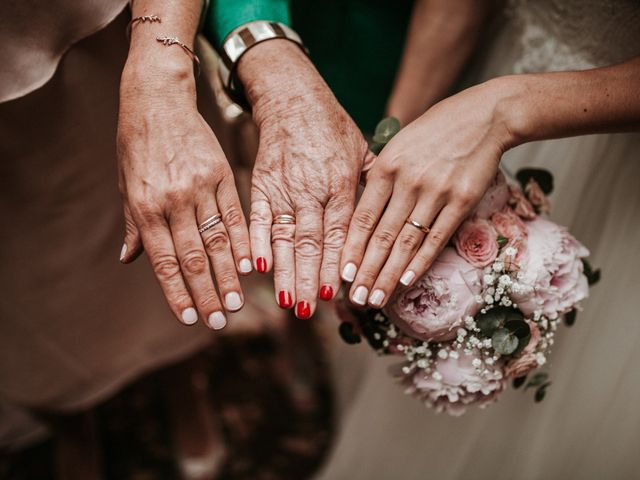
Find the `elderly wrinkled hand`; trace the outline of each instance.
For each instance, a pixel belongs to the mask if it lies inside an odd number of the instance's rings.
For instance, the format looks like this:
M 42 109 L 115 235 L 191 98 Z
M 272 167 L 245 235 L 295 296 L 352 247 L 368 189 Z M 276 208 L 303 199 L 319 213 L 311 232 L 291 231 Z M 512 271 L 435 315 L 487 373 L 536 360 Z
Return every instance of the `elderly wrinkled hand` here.
M 252 251 L 256 269 L 262 273 L 273 269 L 277 303 L 284 308 L 296 306 L 295 313 L 300 318 L 309 318 L 315 310 L 317 296 L 326 301 L 332 299 L 340 286 L 339 261 L 353 209 L 360 172 L 367 152 L 367 144 L 354 122 L 339 104 L 324 81 L 298 46 L 286 40 L 273 40 L 256 46 L 241 58 L 238 67 L 238 75 L 243 84 L 260 132 L 260 144 L 253 175 L 250 230 Z

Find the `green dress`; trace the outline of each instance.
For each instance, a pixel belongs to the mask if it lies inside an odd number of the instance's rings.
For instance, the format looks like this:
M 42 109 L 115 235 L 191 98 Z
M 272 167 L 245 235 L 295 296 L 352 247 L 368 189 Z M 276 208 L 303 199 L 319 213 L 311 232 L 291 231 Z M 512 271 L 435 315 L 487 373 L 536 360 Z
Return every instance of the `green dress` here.
M 255 20 L 266 20 L 284 23 L 296 30 L 309 50 L 312 61 L 342 104 L 363 131 L 371 132 L 384 114 L 384 109 L 393 84 L 404 42 L 413 0 L 324 0 L 320 1 L 302 0 L 213 0 L 207 16 L 205 34 L 215 46 L 219 47 L 229 32 L 240 25 Z

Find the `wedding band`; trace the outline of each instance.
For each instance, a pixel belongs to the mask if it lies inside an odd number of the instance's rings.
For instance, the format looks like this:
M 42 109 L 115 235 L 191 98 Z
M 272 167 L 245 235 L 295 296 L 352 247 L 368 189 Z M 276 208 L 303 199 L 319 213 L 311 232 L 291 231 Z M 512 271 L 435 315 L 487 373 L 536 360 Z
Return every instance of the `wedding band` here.
M 422 231 L 423 233 L 427 234 L 430 232 L 430 228 L 425 226 L 418 222 L 412 219 L 407 219 L 406 223 L 415 227 Z
M 273 221 L 273 224 L 286 225 L 294 225 L 296 224 L 296 220 L 294 216 L 286 214 L 282 214 L 275 217 Z
M 200 234 L 201 234 L 206 231 L 218 224 L 222 222 L 221 215 L 222 214 L 218 213 L 210 217 L 204 221 L 198 226 L 198 230 Z

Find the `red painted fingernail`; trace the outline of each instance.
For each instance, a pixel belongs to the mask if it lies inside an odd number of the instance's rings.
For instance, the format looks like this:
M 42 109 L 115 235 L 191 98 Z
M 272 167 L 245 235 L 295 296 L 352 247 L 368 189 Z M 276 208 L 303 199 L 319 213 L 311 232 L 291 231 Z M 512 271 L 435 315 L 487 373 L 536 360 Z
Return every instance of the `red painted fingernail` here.
M 332 299 L 333 297 L 333 290 L 331 286 L 329 285 L 323 285 L 321 288 L 320 292 L 319 297 L 321 300 L 328 301 Z
M 297 303 L 296 316 L 301 319 L 306 319 L 310 317 L 311 316 L 311 312 L 309 303 L 304 301 L 301 301 Z
M 267 262 L 265 258 L 263 257 L 258 257 L 256 261 L 256 268 L 259 273 L 265 273 L 267 270 Z
M 278 298 L 278 302 L 280 307 L 286 309 L 290 308 L 292 305 L 292 299 L 291 294 L 287 291 L 283 290 L 279 292 Z

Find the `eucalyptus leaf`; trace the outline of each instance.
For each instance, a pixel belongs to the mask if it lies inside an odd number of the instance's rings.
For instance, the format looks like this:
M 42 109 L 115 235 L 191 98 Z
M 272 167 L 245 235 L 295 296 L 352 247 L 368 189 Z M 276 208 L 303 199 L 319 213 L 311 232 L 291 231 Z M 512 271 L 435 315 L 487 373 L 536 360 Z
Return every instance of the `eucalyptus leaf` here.
M 520 377 L 514 378 L 512 384 L 513 384 L 513 388 L 516 389 L 520 388 L 524 383 L 526 381 L 527 377 L 526 375 Z
M 376 155 L 379 155 L 385 145 L 384 143 L 378 143 L 374 141 L 375 142 L 371 142 L 368 149 Z
M 508 238 L 501 235 L 500 234 L 497 238 L 497 242 L 499 247 L 501 248 L 505 246 L 508 242 L 509 241 Z
M 583 272 L 587 279 L 589 286 L 594 285 L 599 282 L 601 277 L 601 273 L 600 269 L 594 270 L 590 264 L 586 259 L 582 259 L 583 267 Z
M 378 123 L 376 127 L 374 132 L 373 141 L 377 143 L 386 144 L 400 131 L 401 127 L 400 121 L 394 117 L 386 117 Z
M 341 337 L 345 343 L 350 344 L 356 344 L 361 342 L 361 337 L 355 332 L 352 324 L 348 322 L 342 322 L 339 326 L 339 333 Z
M 552 192 L 554 187 L 552 174 L 547 170 L 543 169 L 529 168 L 518 170 L 516 177 L 523 189 L 531 178 L 537 182 L 543 192 L 548 195 Z
M 532 387 L 536 387 L 541 385 L 545 383 L 546 382 L 548 378 L 548 374 L 545 372 L 539 372 L 532 376 L 525 386 L 525 390 L 526 390 Z
M 539 387 L 536 391 L 534 397 L 534 401 L 536 402 L 540 402 L 544 399 L 546 395 L 546 391 L 548 386 L 551 385 L 551 382 L 547 382 Z
M 492 345 L 496 352 L 502 355 L 509 355 L 513 353 L 518 347 L 519 339 L 511 332 L 505 328 L 499 328 L 493 333 L 492 338 Z
M 531 338 L 531 331 L 529 325 L 525 321 L 517 320 L 512 320 L 505 323 L 505 328 L 507 329 L 518 338 L 518 345 L 516 349 L 513 353 L 514 354 L 520 353 L 528 344 Z
M 573 326 L 576 320 L 577 316 L 577 311 L 578 310 L 574 309 L 565 314 L 564 319 L 564 323 L 569 327 Z
M 499 306 L 491 309 L 485 313 L 481 313 L 476 316 L 475 320 L 478 327 L 485 336 L 490 337 L 499 328 L 503 326 L 508 322 L 513 321 L 520 321 L 524 320 L 524 315 L 518 310 L 509 307 Z

